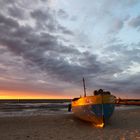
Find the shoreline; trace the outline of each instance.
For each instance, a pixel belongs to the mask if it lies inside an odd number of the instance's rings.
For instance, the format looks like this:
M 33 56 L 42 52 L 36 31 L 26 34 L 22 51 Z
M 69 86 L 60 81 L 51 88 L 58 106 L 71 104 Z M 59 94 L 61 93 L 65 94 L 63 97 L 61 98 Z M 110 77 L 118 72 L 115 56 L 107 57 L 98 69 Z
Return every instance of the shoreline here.
M 73 114 L 73 112 L 68 112 L 67 108 L 55 110 L 51 109 L 53 110 L 50 109 L 50 110 L 45 109 L 47 110 L 44 109 L 42 110 L 38 108 L 39 109 L 34 108 L 36 109 L 32 108 L 28 108 L 30 109 L 21 110 L 23 109 L 15 109 L 15 111 L 11 110 L 6 111 L 5 112 L 6 108 L 3 112 L 0 108 L 0 118 L 13 117 L 24 117 L 28 116 L 26 117 L 31 116 L 45 116 L 58 115 Z M 120 105 L 122 106 L 117 106 L 115 107 L 115 111 L 113 112 L 126 110 L 131 111 L 132 109 L 132 111 L 136 109 L 136 110 L 139 109 L 140 111 L 140 106 L 126 106 Z
M 123 110 L 115 111 L 113 115 L 106 127 L 101 129 L 102 128 L 96 128 L 90 123 L 75 118 L 73 114 L 63 114 L 40 116 L 41 115 L 35 116 L 24 116 L 20 117 L 18 116 L 14 117 L 10 117 L 0 118 L 0 139 L 3 140 L 29 140 L 27 139 L 34 140 L 91 140 L 91 138 L 94 138 L 94 140 L 120 140 L 118 139 L 127 140 L 140 140 L 140 124 L 139 126 L 140 118 L 140 109 L 135 109 L 131 110 Z

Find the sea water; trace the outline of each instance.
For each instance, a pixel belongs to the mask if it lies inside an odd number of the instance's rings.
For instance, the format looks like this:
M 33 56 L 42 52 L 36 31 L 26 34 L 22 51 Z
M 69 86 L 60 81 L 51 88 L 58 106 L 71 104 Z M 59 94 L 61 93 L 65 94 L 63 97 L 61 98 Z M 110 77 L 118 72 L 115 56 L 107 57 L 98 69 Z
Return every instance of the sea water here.
M 70 104 L 71 100 L 69 99 L 47 99 L 45 100 L 0 100 L 0 117 L 4 117 L 21 116 L 29 116 L 46 115 L 64 114 L 68 114 L 71 112 L 68 112 L 68 105 Z M 127 110 L 139 108 L 140 110 L 140 106 L 136 106 L 120 105 L 122 106 L 117 106 L 116 105 L 115 110 Z
M 0 117 L 4 117 L 17 116 L 27 116 L 40 115 L 44 115 L 61 114 L 65 114 L 69 113 L 68 110 L 68 104 L 70 104 L 70 100 L 58 99 L 52 100 L 54 99 L 48 99 L 44 100 L 0 100 Z

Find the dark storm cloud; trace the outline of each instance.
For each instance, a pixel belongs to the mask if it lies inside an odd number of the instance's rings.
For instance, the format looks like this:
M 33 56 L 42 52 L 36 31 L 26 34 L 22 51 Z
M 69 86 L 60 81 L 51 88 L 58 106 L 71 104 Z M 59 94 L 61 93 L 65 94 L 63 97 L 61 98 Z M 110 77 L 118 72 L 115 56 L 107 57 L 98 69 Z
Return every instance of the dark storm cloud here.
M 51 15 L 49 10 L 47 10 L 45 14 L 42 10 L 38 9 L 36 10 L 31 12 L 31 16 L 37 20 L 38 22 L 47 20 L 49 21 L 47 22 L 52 21 L 53 17 Z
M 62 33 L 66 35 L 73 35 L 72 31 L 71 31 L 67 29 L 63 26 L 61 26 L 58 22 L 56 18 L 56 13 L 57 15 L 56 11 L 52 11 L 48 9 L 49 10 L 43 11 L 39 9 L 38 9 L 36 10 L 35 10 L 30 13 L 32 17 L 36 20 L 36 24 L 38 28 L 45 29 L 51 32 L 57 32 L 55 33 L 59 32 Z M 62 15 L 62 9 L 61 11 L 61 17 Z M 63 13 L 64 15 L 64 10 Z M 60 16 L 60 13 L 59 14 Z
M 94 83 L 98 86 L 106 87 L 110 88 L 112 87 L 108 86 L 113 84 L 109 84 L 103 85 L 99 84 L 101 79 L 100 78 L 97 84 L 97 77 L 101 75 L 112 74 L 116 72 L 118 72 L 119 68 L 114 67 L 113 64 L 108 65 L 102 64 L 103 63 L 97 61 L 97 57 L 88 52 L 81 53 L 77 50 L 75 46 L 65 46 L 61 44 L 59 44 L 57 40 L 59 38 L 56 36 L 51 35 L 48 33 L 42 33 L 38 35 L 37 35 L 31 27 L 21 26 L 14 20 L 11 17 L 10 19 L 3 16 L 1 16 L 3 20 L 0 21 L 4 24 L 0 30 L 2 30 L 4 26 L 6 27 L 10 26 L 10 30 L 7 29 L 9 28 L 5 28 L 5 33 L 3 34 L 4 36 L 0 38 L 1 43 L 3 43 L 3 45 L 7 46 L 9 50 L 18 55 L 22 56 L 26 61 L 27 65 L 36 66 L 38 66 L 41 70 L 46 72 L 50 74 L 52 77 L 56 77 L 61 80 L 64 81 L 71 82 L 75 82 L 78 80 L 80 81 L 81 77 L 88 75 L 92 75 L 92 79 L 95 80 L 90 86 Z M 71 60 L 72 63 L 69 62 L 64 58 L 67 57 Z M 118 87 L 119 84 L 116 84 L 113 86 Z M 13 28 L 16 31 L 12 32 Z M 46 55 L 44 55 L 44 52 L 46 52 Z M 77 62 L 74 65 L 73 62 Z M 8 23 L 11 21 L 12 24 Z
M 39 1 L 45 2 L 49 1 L 47 0 L 41 0 Z
M 5 15 L 0 14 L 0 26 L 6 26 L 8 28 L 17 28 L 19 26 L 17 22 L 15 22 L 17 21 L 11 18 L 3 16 Z
M 127 45 L 119 43 L 120 44 L 110 45 L 106 48 L 106 51 L 119 54 L 119 59 L 122 59 L 121 62 L 124 62 L 128 65 L 132 61 L 140 63 L 140 51 L 139 47 L 140 48 L 139 44 L 133 44 Z M 119 62 L 117 58 L 118 64 Z M 132 49 L 129 48 L 132 47 Z
M 0 26 L 0 32 L 4 29 L 3 33 L 0 38 L 0 42 L 4 45 L 11 51 L 17 55 L 19 55 L 23 57 L 26 61 L 28 65 L 32 63 L 33 65 L 37 65 L 41 70 L 45 71 L 53 76 L 65 81 L 74 81 L 74 79 L 78 79 L 87 74 L 88 73 L 94 73 L 92 72 L 99 73 L 101 70 L 99 65 L 96 61 L 96 56 L 92 55 L 88 53 L 83 54 L 78 51 L 75 46 L 72 45 L 68 46 L 58 42 L 58 37 L 50 34 L 48 33 L 41 33 L 38 35 L 31 27 L 27 26 L 20 26 L 15 20 L 11 18 L 5 17 L 1 14 L 0 22 L 2 26 Z M 39 12 L 34 12 L 33 17 L 38 18 L 42 21 L 45 17 L 48 21 L 50 16 L 46 16 L 41 13 L 43 12 L 37 11 Z M 64 59 L 67 58 L 73 63 L 75 57 L 75 61 L 80 64 L 79 65 L 75 64 L 72 64 L 68 61 Z M 7 27 L 9 27 L 10 26 L 9 30 Z
M 73 83 L 79 85 L 81 80 L 83 76 L 89 81 L 88 84 L 91 88 L 103 88 L 115 91 L 138 91 L 139 87 L 138 86 L 139 80 L 138 75 L 134 77 L 132 76 L 128 77 L 125 79 L 120 80 L 113 78 L 114 73 L 123 72 L 124 68 L 127 68 L 127 64 L 130 64 L 131 59 L 132 60 L 139 63 L 139 53 L 140 53 L 139 49 L 134 49 L 130 50 L 126 49 L 126 46 L 121 44 L 116 46 L 107 46 L 106 50 L 113 53 L 113 52 L 117 53 L 121 56 L 115 60 L 111 62 L 102 62 L 98 60 L 98 56 L 88 51 L 79 51 L 80 46 L 76 43 L 70 43 L 72 44 L 65 43 L 64 39 L 69 40 L 66 36 L 74 36 L 74 32 L 73 32 L 60 24 L 54 15 L 54 14 L 58 14 L 61 18 L 66 18 L 67 14 L 62 9 L 57 12 L 49 9 L 44 10 L 42 9 L 32 9 L 29 14 L 30 18 L 35 21 L 35 27 L 29 25 L 24 23 L 20 24 L 18 20 L 15 19 L 15 17 L 19 18 L 25 18 L 18 6 L 14 10 L 14 6 L 8 9 L 10 16 L 0 13 L 0 45 L 3 45 L 3 47 L 8 48 L 7 52 L 9 51 L 16 56 L 19 56 L 23 58 L 27 69 L 30 68 L 30 75 L 34 74 L 34 68 L 37 67 L 40 71 L 38 72 L 48 74 L 52 78 L 57 79 L 60 83 L 65 81 L 69 83 Z M 20 80 L 14 79 L 15 84 L 12 89 L 18 88 L 22 89 L 22 84 L 24 89 L 28 85 L 23 82 L 34 81 L 33 77 L 29 77 L 32 79 L 27 78 Z M 124 24 L 119 20 L 112 28 L 116 31 L 120 30 Z M 32 84 L 27 87 L 30 91 L 30 88 L 33 88 L 45 91 L 47 88 L 42 87 Z M 0 49 L 0 54 L 3 54 L 6 50 Z M 0 72 L 4 74 L 4 69 L 0 68 Z M 13 69 L 16 68 L 16 63 L 13 63 L 14 67 L 10 67 Z M 5 1 L 5 3 L 10 3 L 9 1 Z M 53 89 L 56 87 L 49 87 Z M 10 80 L 14 80 L 11 78 L 9 77 Z M 125 90 L 123 87 L 126 87 Z M 132 84 L 132 80 L 134 80 Z M 18 82 L 21 81 L 21 83 Z
M 0 3 L 1 6 L 10 5 L 15 3 L 15 0 L 9 0 L 11 1 L 7 0 L 1 0 Z
M 71 32 L 71 31 L 60 25 L 57 27 L 57 30 L 65 34 L 72 35 L 74 34 Z
M 102 89 L 111 91 L 112 93 L 117 95 L 118 92 L 120 96 L 121 92 L 123 96 L 130 94 L 134 95 L 138 95 L 139 97 L 140 91 L 139 93 L 140 89 L 139 85 L 140 81 L 140 76 L 139 74 L 131 75 L 126 78 L 126 77 L 122 79 L 122 77 L 114 78 L 112 76 L 112 79 L 110 73 L 109 75 L 105 76 L 107 75 L 101 75 L 101 77 L 96 77 L 95 80 L 97 81 L 91 81 L 91 83 L 87 82 L 87 87 L 93 89 L 97 89 L 102 88 Z M 93 83 L 92 84 L 92 85 L 89 84 Z M 87 79 L 88 81 L 88 78 Z M 88 87 L 89 86 L 91 87 Z
M 60 18 L 67 19 L 69 17 L 67 13 L 62 9 L 59 9 L 57 13 L 58 17 Z
M 132 68 L 137 70 L 137 64 L 135 67 L 134 63 L 139 64 L 140 64 L 140 50 L 138 47 L 139 44 L 135 44 L 127 45 L 119 43 L 118 44 L 107 46 L 104 51 L 105 54 L 107 52 L 111 54 L 110 57 L 112 56 L 112 58 L 117 57 L 110 62 L 107 63 L 110 63 L 109 73 L 104 73 L 101 78 L 97 79 L 99 84 L 98 83 L 97 87 L 102 87 L 103 89 L 107 89 L 113 91 L 113 92 L 124 93 L 130 93 L 139 95 L 139 91 L 140 89 L 139 85 L 140 81 L 140 77 L 139 73 L 131 73 L 130 69 L 132 66 Z M 110 73 L 111 70 L 115 69 L 111 72 L 113 73 Z M 114 76 L 116 74 L 119 76 Z M 114 55 L 117 54 L 117 56 Z M 107 66 L 109 66 L 108 64 Z
M 133 18 L 129 21 L 129 25 L 133 27 L 139 27 L 140 25 L 140 16 L 138 16 Z
M 8 8 L 8 11 L 11 16 L 14 17 L 22 19 L 26 18 L 25 17 L 24 13 L 25 11 L 24 10 L 14 5 L 14 6 Z
M 140 81 L 140 76 L 139 74 L 135 74 L 135 75 L 130 76 L 127 78 L 120 80 L 122 79 L 116 80 L 112 80 L 108 82 L 108 86 L 106 86 L 107 88 L 115 92 L 126 93 L 126 94 L 129 93 L 131 93 L 139 95 L 140 93 L 139 94 L 140 89 L 139 85 Z M 127 91 L 127 93 L 125 92 Z
M 51 31 L 51 32 L 56 30 L 57 22 L 56 22 L 54 17 L 53 19 L 53 13 L 50 12 L 50 10 L 43 11 L 39 9 L 35 10 L 30 13 L 32 18 L 34 18 L 36 21 L 37 28 L 42 29 L 46 30 L 44 29 L 46 29 L 50 31 Z

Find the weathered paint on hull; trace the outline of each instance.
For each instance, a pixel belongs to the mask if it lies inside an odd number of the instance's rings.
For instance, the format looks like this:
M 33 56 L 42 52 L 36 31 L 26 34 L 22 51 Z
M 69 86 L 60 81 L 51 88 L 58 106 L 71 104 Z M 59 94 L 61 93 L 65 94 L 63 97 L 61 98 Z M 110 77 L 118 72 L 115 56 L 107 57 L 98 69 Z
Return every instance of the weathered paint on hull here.
M 115 105 L 113 104 L 95 104 L 93 105 L 88 105 L 76 106 L 72 107 L 72 111 L 74 112 L 75 116 L 76 116 L 81 119 L 87 121 L 94 122 L 92 123 L 99 124 L 106 123 L 113 113 Z
M 72 102 L 72 111 L 73 111 L 75 116 L 83 120 L 92 122 L 96 124 L 105 124 L 111 116 L 113 113 L 115 106 L 115 101 L 114 96 L 110 95 L 106 95 L 102 96 L 91 96 L 83 97 L 77 100 Z

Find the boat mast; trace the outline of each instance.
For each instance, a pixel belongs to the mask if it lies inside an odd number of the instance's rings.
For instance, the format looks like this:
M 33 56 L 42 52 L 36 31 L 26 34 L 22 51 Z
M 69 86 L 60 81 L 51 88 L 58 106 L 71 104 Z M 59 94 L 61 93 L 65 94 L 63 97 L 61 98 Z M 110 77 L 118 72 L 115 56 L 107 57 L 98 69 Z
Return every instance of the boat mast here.
M 84 97 L 86 97 L 86 90 L 85 83 L 85 79 L 83 77 L 83 81 L 84 93 Z

